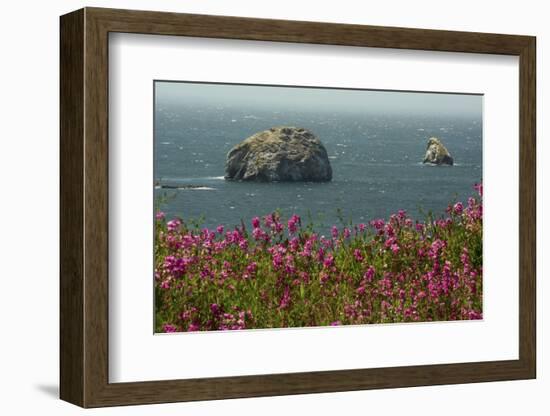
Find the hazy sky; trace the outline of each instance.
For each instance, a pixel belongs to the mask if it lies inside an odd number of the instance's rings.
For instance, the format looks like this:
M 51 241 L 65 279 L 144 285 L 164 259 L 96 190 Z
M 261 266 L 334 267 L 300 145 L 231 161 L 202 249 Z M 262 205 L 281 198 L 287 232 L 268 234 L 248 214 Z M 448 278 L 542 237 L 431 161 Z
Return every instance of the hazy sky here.
M 248 85 L 173 82 L 155 81 L 156 99 L 158 103 L 207 104 L 212 105 L 237 106 L 266 109 L 291 108 L 298 110 L 327 111 L 360 111 L 375 113 L 427 114 L 481 116 L 482 110 L 482 95 L 476 95 L 408 92 L 365 90 L 352 90 L 298 87 L 279 87 Z

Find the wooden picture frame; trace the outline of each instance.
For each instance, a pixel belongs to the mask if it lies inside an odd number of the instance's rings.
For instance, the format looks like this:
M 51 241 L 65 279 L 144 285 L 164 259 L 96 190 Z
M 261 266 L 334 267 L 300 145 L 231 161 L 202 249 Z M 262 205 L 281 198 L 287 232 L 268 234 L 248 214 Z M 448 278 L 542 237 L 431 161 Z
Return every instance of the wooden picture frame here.
M 536 257 L 536 154 L 535 150 L 536 106 L 536 41 L 534 37 L 524 36 L 276 20 L 92 8 L 86 8 L 62 16 L 60 22 L 61 111 L 60 130 L 61 141 L 60 168 L 61 205 L 60 224 L 60 398 L 83 407 L 92 407 L 344 391 L 385 388 L 527 379 L 536 378 Z M 520 76 L 519 85 L 519 154 L 520 166 L 519 189 L 519 360 L 514 360 L 297 373 L 122 383 L 109 383 L 108 374 L 108 139 L 108 36 L 110 32 L 305 43 L 490 54 L 514 55 L 519 57 Z

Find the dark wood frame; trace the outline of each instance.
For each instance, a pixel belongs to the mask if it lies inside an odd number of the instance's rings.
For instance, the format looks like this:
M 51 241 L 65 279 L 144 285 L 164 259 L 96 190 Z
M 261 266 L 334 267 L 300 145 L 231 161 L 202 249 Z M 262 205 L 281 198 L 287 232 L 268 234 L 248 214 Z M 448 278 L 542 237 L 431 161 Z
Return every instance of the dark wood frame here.
M 60 398 L 83 407 L 91 407 L 340 391 L 536 378 L 536 278 L 535 274 L 536 224 L 535 130 L 536 126 L 536 38 L 524 36 L 276 20 L 92 8 L 85 8 L 63 16 L 60 20 L 61 114 L 60 195 Z M 520 76 L 520 122 L 518 150 L 520 158 L 519 213 L 519 359 L 515 360 L 281 374 L 126 383 L 109 383 L 108 373 L 108 37 L 109 32 L 117 32 L 357 46 L 512 55 L 519 56 Z

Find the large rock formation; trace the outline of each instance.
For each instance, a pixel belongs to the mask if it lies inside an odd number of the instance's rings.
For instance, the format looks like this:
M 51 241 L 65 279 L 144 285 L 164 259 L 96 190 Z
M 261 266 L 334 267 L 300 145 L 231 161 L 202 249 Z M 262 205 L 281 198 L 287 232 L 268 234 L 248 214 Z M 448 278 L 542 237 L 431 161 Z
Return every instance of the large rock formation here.
M 255 134 L 233 147 L 227 155 L 225 170 L 225 178 L 230 180 L 261 181 L 267 182 L 276 181 L 330 181 L 332 177 L 332 171 L 325 147 L 315 135 L 307 129 L 296 127 L 285 127 L 275 127 Z
M 428 141 L 426 152 L 423 163 L 428 163 L 438 165 L 453 165 L 454 161 L 447 149 L 438 138 L 432 137 Z

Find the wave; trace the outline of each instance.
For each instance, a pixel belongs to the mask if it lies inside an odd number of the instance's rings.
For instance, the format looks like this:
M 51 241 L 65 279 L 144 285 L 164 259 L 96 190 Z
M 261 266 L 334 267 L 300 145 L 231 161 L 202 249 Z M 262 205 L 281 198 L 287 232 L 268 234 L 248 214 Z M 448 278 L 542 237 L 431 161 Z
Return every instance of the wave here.
M 191 190 L 216 190 L 216 188 L 209 187 L 205 186 L 200 186 L 198 187 L 184 188 L 180 188 L 178 189 Z
M 221 176 L 217 176 L 195 177 L 162 177 L 157 181 L 164 183 L 182 183 L 186 184 L 193 183 L 198 181 L 211 180 L 224 180 L 225 178 L 223 175 Z
M 417 166 L 428 167 L 433 167 L 437 168 L 442 167 L 456 167 L 471 166 L 470 164 L 456 163 L 456 161 L 453 165 L 449 165 L 443 164 L 440 165 L 429 163 L 418 162 L 414 164 Z
M 180 190 L 215 190 L 218 188 L 208 187 L 210 186 L 196 185 L 186 185 L 184 184 L 180 185 L 176 185 L 168 184 L 170 185 L 163 184 L 165 185 L 156 185 L 155 184 L 154 189 L 159 189 Z

